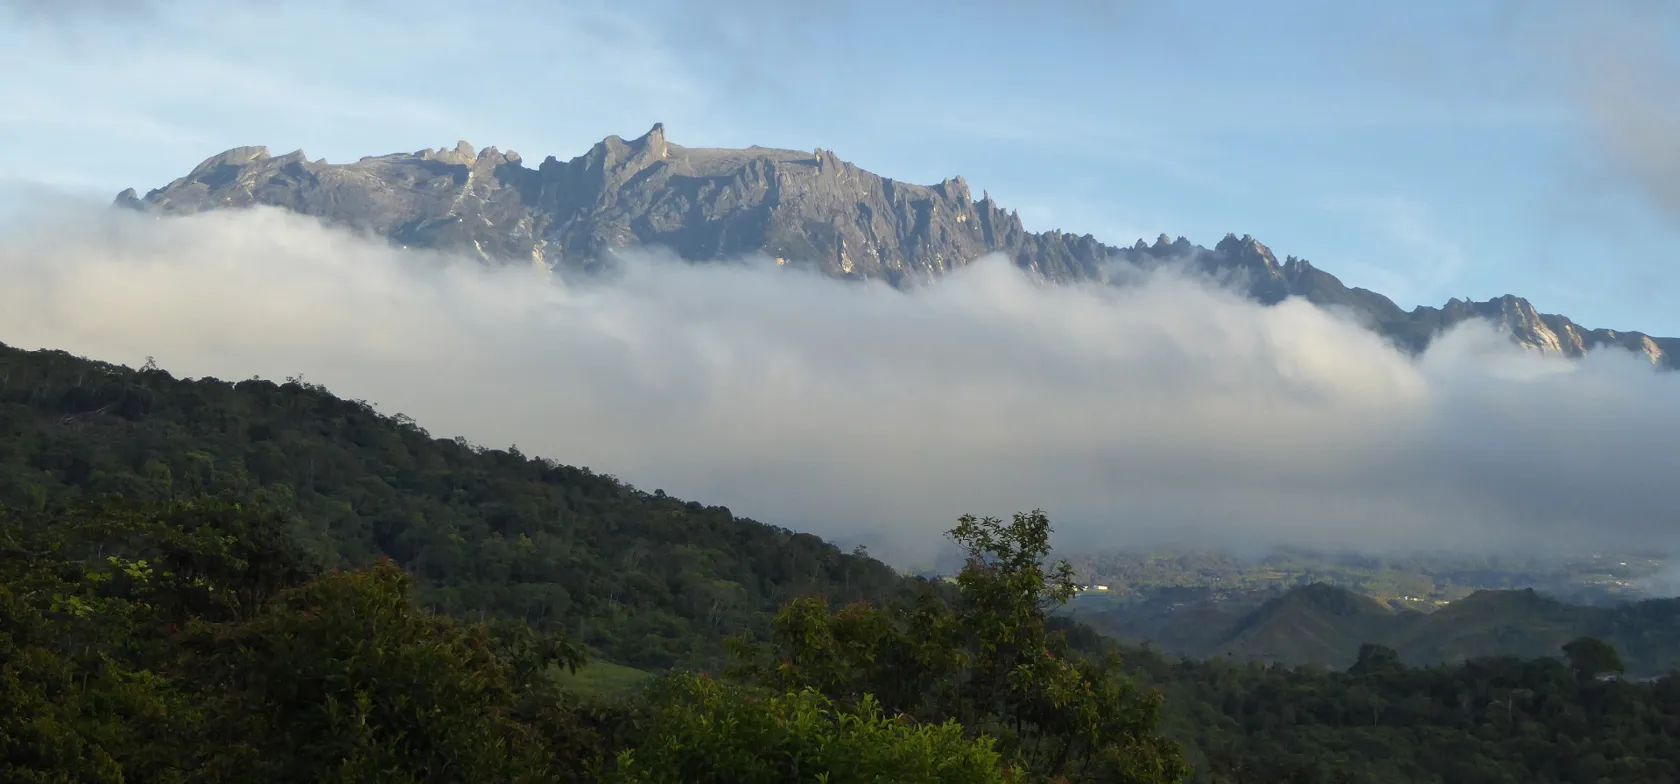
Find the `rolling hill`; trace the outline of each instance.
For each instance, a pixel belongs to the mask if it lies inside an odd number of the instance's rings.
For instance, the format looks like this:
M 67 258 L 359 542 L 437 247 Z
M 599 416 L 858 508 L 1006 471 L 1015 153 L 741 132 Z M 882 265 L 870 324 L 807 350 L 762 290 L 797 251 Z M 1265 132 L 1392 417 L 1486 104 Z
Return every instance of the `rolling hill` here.
M 1076 617 L 1113 636 L 1134 643 L 1147 642 L 1164 651 L 1193 658 L 1228 658 L 1290 665 L 1313 664 L 1344 670 L 1355 661 L 1361 643 L 1378 643 L 1395 649 L 1406 664 L 1420 666 L 1493 656 L 1556 657 L 1564 643 L 1581 636 L 1599 637 L 1622 651 L 1632 676 L 1653 676 L 1680 669 L 1680 599 L 1652 599 L 1605 607 L 1566 604 L 1530 590 L 1481 590 L 1429 613 L 1397 609 L 1364 595 L 1317 582 L 1272 596 L 1259 591 L 1240 598 L 1159 598 L 1076 612 Z

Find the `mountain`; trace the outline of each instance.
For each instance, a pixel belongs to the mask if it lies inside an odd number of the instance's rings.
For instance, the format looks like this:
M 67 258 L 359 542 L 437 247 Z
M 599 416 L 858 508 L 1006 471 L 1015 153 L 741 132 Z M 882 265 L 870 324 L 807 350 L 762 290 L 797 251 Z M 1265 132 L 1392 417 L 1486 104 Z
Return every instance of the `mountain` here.
M 1341 669 L 1354 663 L 1361 643 L 1379 643 L 1395 649 L 1407 664 L 1424 665 L 1493 656 L 1543 657 L 1559 655 L 1560 645 L 1583 635 L 1605 639 L 1623 653 L 1631 675 L 1655 675 L 1680 668 L 1680 599 L 1654 599 L 1606 607 L 1569 605 L 1528 590 L 1483 590 L 1429 613 L 1395 609 L 1375 599 L 1337 587 L 1314 582 L 1277 595 L 1256 594 L 1245 600 L 1224 597 L 1185 601 L 1179 595 L 1075 614 L 1100 631 L 1131 642 L 1147 642 L 1168 652 L 1195 658 L 1221 657 L 1296 665 L 1315 664 Z
M 569 162 L 549 157 L 532 170 L 517 153 L 459 143 L 456 147 L 370 157 L 346 165 L 309 160 L 301 150 L 274 157 L 263 147 L 239 147 L 209 158 L 183 177 L 141 197 L 132 188 L 118 195 L 116 204 L 168 215 L 259 205 L 276 206 L 379 234 L 400 245 L 459 251 L 493 263 L 591 266 L 614 248 L 660 245 L 693 262 L 762 253 L 786 265 L 809 266 L 838 278 L 883 280 L 900 287 L 929 282 L 986 254 L 1000 253 L 1047 281 L 1070 282 L 1112 279 L 1118 261 L 1144 266 L 1177 264 L 1230 281 L 1267 305 L 1294 297 L 1345 310 L 1407 350 L 1419 351 L 1441 330 L 1472 318 L 1488 319 L 1525 346 L 1569 356 L 1612 345 L 1641 353 L 1661 367 L 1680 368 L 1680 339 L 1583 327 L 1562 316 L 1539 313 L 1527 300 L 1510 295 L 1482 302 L 1451 300 L 1444 306 L 1403 310 L 1379 293 L 1350 287 L 1303 259 L 1278 257 L 1253 237 L 1228 235 L 1211 249 L 1164 236 L 1122 248 L 1060 231 L 1028 232 L 1014 211 L 1004 209 L 983 191 L 978 201 L 960 176 L 929 186 L 903 183 L 865 171 L 824 150 L 686 148 L 668 141 L 662 124 L 631 141 L 612 135 Z

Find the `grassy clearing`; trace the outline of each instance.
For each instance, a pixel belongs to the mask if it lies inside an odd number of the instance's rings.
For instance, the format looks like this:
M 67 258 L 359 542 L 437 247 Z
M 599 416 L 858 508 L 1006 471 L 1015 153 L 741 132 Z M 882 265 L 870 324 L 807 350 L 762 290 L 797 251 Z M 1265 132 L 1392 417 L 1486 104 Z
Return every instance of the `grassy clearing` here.
M 573 673 L 559 667 L 556 676 L 561 685 L 568 689 L 579 693 L 600 696 L 609 696 L 627 693 L 641 686 L 654 677 L 654 673 L 601 660 L 592 660 Z

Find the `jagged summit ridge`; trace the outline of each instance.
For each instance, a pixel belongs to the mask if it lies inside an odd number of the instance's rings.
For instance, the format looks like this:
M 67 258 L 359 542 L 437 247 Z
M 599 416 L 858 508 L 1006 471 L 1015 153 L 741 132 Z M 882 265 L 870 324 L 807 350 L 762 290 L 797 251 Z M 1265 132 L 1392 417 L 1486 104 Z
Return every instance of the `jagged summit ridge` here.
M 237 147 L 210 157 L 183 177 L 141 197 L 131 188 L 118 195 L 116 204 L 172 215 L 263 204 L 275 206 L 380 234 L 399 244 L 471 253 L 489 262 L 590 264 L 611 249 L 637 245 L 664 246 L 685 259 L 702 261 L 762 252 L 784 264 L 808 266 L 835 277 L 884 280 L 898 287 L 928 282 L 992 252 L 1049 281 L 1106 280 L 1117 260 L 1143 266 L 1174 262 L 1229 280 L 1268 305 L 1295 296 L 1350 312 L 1404 348 L 1420 351 L 1440 330 L 1470 318 L 1489 319 L 1526 346 L 1572 356 L 1607 345 L 1637 351 L 1664 367 L 1680 366 L 1680 340 L 1580 327 L 1562 316 L 1538 313 L 1525 299 L 1506 297 L 1479 303 L 1452 300 L 1441 308 L 1419 307 L 1407 313 L 1378 293 L 1350 287 L 1302 259 L 1278 256 L 1252 236 L 1229 234 L 1210 249 L 1167 235 L 1121 248 L 1061 231 L 1027 232 L 1015 211 L 1003 209 L 985 190 L 977 201 L 961 175 L 929 186 L 900 182 L 851 165 L 829 150 L 687 148 L 669 141 L 663 123 L 631 140 L 610 135 L 567 162 L 550 155 L 532 169 L 516 153 L 468 144 L 372 157 L 344 164 L 308 160 L 301 149 L 275 158 L 262 146 Z

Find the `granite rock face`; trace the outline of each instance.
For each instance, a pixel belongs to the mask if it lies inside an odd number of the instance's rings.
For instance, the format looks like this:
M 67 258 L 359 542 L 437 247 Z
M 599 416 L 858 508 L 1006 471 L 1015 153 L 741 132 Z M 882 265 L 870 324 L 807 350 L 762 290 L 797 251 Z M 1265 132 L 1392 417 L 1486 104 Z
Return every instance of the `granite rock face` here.
M 762 253 L 784 264 L 811 266 L 832 277 L 882 280 L 900 287 L 923 284 L 992 252 L 1051 282 L 1106 280 L 1121 261 L 1143 266 L 1180 264 L 1229 281 L 1267 305 L 1298 296 L 1317 304 L 1344 309 L 1408 350 L 1421 350 L 1439 331 L 1470 318 L 1489 319 L 1523 345 L 1572 357 L 1609 345 L 1640 352 L 1660 367 L 1680 367 L 1680 340 L 1581 327 L 1561 316 L 1537 313 L 1527 301 L 1513 296 L 1404 311 L 1379 293 L 1348 286 L 1302 259 L 1277 257 L 1253 237 L 1228 235 L 1211 249 L 1166 236 L 1127 247 L 1108 246 L 1089 235 L 1026 231 L 1016 213 L 1004 209 L 983 192 L 977 201 L 961 176 L 928 186 L 898 182 L 858 168 L 826 150 L 685 148 L 667 141 L 663 126 L 632 140 L 610 136 L 570 162 L 549 157 L 533 170 L 516 153 L 468 145 L 365 158 L 345 165 L 308 160 L 302 151 L 272 157 L 265 147 L 239 147 L 209 158 L 184 177 L 141 197 L 131 189 L 117 196 L 118 205 L 170 215 L 258 205 L 276 206 L 388 237 L 395 244 L 469 253 L 491 263 L 589 266 L 616 247 L 661 246 L 688 260 L 705 261 Z

